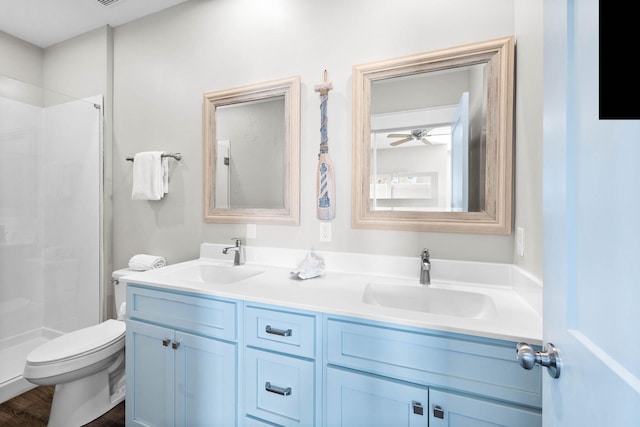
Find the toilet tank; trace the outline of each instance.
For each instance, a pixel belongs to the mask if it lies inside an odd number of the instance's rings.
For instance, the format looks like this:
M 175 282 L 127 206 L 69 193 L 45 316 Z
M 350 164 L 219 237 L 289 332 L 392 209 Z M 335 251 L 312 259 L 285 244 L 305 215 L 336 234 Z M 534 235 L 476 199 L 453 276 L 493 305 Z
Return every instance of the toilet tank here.
M 112 273 L 112 282 L 114 286 L 115 306 L 118 320 L 124 320 L 124 315 L 126 295 L 126 283 L 120 281 L 120 278 L 128 274 L 131 274 L 133 271 L 127 268 L 117 270 Z

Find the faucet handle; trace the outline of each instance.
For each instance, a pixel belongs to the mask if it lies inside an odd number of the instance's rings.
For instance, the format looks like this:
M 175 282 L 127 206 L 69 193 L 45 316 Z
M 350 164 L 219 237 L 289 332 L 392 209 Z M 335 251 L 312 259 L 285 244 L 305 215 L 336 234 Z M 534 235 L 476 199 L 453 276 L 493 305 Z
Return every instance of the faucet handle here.
M 429 249 L 425 248 L 422 252 L 422 259 L 426 261 L 428 261 L 430 257 L 430 253 Z
M 234 238 L 236 237 L 230 239 L 233 241 L 235 241 L 235 246 L 239 248 L 242 243 L 242 239 L 240 238 Z

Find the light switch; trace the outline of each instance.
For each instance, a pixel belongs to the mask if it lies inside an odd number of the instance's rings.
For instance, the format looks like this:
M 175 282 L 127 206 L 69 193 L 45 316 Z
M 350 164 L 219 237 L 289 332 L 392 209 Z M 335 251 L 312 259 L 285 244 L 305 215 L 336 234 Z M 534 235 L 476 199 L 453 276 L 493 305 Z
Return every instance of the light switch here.
M 519 226 L 516 230 L 516 250 L 518 255 L 522 257 L 524 256 L 524 228 L 520 227 Z

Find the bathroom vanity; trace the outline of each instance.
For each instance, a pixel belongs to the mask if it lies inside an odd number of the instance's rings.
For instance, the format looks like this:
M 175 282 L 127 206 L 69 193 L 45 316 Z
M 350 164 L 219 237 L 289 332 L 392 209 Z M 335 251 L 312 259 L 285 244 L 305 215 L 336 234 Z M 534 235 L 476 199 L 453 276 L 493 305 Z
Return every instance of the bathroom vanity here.
M 517 364 L 515 345 L 521 340 L 541 345 L 542 323 L 535 296 L 540 284 L 528 283 L 508 266 L 433 260 L 432 286 L 417 285 L 418 258 L 321 253 L 328 268 L 324 276 L 304 281 L 290 277 L 289 271 L 306 255 L 301 251 L 247 247 L 247 264 L 233 267 L 227 257 L 220 257 L 221 245 L 203 244 L 200 259 L 127 276 L 127 425 L 306 426 L 541 426 L 541 372 L 538 366 L 528 372 Z M 476 283 L 464 282 L 469 274 L 477 278 Z

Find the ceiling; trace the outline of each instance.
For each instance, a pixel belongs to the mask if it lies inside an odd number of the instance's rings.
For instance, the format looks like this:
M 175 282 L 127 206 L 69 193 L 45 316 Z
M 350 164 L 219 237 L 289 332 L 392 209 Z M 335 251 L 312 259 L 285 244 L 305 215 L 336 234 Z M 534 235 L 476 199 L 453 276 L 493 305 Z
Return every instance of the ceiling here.
M 108 25 L 115 27 L 181 3 L 188 0 L 0 0 L 0 31 L 4 32 L 40 47 L 44 48 L 95 29 Z

